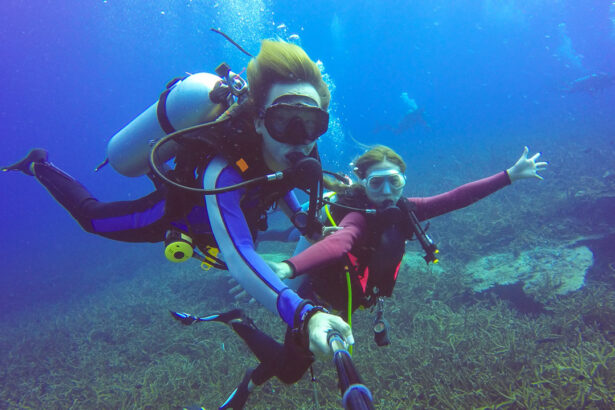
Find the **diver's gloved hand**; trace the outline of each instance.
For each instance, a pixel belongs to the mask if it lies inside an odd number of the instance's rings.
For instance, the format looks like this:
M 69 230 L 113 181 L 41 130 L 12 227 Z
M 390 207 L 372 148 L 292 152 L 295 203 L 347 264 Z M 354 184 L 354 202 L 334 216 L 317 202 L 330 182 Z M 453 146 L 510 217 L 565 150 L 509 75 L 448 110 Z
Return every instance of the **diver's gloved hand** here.
M 256 303 L 256 300 L 248 294 L 238 282 L 234 279 L 230 277 L 228 284 L 232 286 L 229 290 L 229 295 L 233 296 L 233 298 L 237 301 L 247 300 L 250 305 Z
M 317 312 L 309 320 L 308 324 L 309 346 L 310 351 L 317 357 L 321 359 L 329 359 L 333 353 L 328 343 L 328 338 L 329 330 L 333 329 L 340 333 L 348 345 L 354 344 L 354 339 L 351 328 L 343 319 L 338 316 L 323 312 Z
M 269 266 L 278 277 L 281 280 L 292 278 L 294 274 L 293 268 L 289 264 L 285 262 L 281 262 L 265 261 Z
M 526 146 L 523 153 L 517 162 L 510 168 L 506 171 L 511 181 L 514 182 L 519 179 L 534 178 L 542 179 L 544 178 L 536 173 L 545 169 L 548 164 L 547 162 L 536 162 L 536 160 L 542 154 L 538 153 L 529 158 L 528 159 L 529 148 Z

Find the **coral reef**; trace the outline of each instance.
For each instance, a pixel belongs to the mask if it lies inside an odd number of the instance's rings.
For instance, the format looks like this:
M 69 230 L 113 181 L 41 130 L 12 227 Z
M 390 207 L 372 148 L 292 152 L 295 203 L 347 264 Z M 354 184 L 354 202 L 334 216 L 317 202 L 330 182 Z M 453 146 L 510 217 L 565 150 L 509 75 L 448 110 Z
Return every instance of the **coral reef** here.
M 470 279 L 474 291 L 479 292 L 487 289 L 497 284 L 504 285 L 522 282 L 524 291 L 538 300 L 546 301 L 558 295 L 563 295 L 579 289 L 583 286 L 586 272 L 593 263 L 593 253 L 585 246 L 570 248 L 559 246 L 561 247 L 537 247 L 531 250 L 521 252 L 517 257 L 511 253 L 497 253 L 488 255 L 467 264 L 465 268 L 466 274 Z

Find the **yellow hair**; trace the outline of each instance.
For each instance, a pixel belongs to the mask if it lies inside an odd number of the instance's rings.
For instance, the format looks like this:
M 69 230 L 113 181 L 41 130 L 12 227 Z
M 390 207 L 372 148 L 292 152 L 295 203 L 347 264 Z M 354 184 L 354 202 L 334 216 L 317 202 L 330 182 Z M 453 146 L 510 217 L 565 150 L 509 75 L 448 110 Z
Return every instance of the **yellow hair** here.
M 248 63 L 247 74 L 250 92 L 254 105 L 257 110 L 262 107 L 272 85 L 276 83 L 290 83 L 307 82 L 314 86 L 321 99 L 321 108 L 327 110 L 330 100 L 330 93 L 318 67 L 309 57 L 301 47 L 283 41 L 263 40 L 259 54 Z

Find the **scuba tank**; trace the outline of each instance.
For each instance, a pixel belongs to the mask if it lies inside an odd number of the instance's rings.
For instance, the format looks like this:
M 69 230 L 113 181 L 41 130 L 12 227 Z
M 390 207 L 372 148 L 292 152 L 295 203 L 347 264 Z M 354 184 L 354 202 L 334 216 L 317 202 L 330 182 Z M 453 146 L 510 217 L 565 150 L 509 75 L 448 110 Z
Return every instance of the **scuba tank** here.
M 322 178 L 319 160 L 311 157 L 293 158 L 296 165 L 286 170 L 252 178 L 230 186 L 206 189 L 187 185 L 173 180 L 165 163 L 186 150 L 185 144 L 198 144 L 205 149 L 211 148 L 215 151 L 222 149 L 228 144 L 222 144 L 207 131 L 227 127 L 231 119 L 245 111 L 248 94 L 247 83 L 239 75 L 232 72 L 227 64 L 223 63 L 215 69 L 217 74 L 200 73 L 170 82 L 157 101 L 109 140 L 107 151 L 107 160 L 96 168 L 96 171 L 108 163 L 123 176 L 135 177 L 147 174 L 157 187 L 162 183 L 181 190 L 206 195 L 214 195 L 258 184 L 266 183 L 288 178 L 302 190 L 309 190 L 310 203 L 304 228 L 307 235 L 320 230 L 313 221 L 322 195 Z M 194 251 L 192 240 L 186 233 L 169 231 L 165 239 L 165 253 L 172 262 L 183 262 L 192 256 L 203 261 L 203 265 L 226 269 L 224 262 L 217 258 L 217 249 L 208 250 L 207 255 L 203 256 Z M 233 163 L 241 172 L 245 172 L 247 165 L 243 157 Z M 313 181 L 308 181 L 305 174 L 314 174 L 315 170 L 320 177 Z
M 177 130 L 215 120 L 228 106 L 224 98 L 219 102 L 211 101 L 210 92 L 223 80 L 214 74 L 206 73 L 197 73 L 181 79 L 171 81 L 156 103 L 152 105 L 112 137 L 108 144 L 107 151 L 107 157 L 109 162 L 116 171 L 125 176 L 134 177 L 146 174 L 150 171 L 149 158 L 153 144 L 164 136 Z M 160 162 L 166 162 L 176 154 L 177 146 L 176 142 L 170 142 L 158 151 Z

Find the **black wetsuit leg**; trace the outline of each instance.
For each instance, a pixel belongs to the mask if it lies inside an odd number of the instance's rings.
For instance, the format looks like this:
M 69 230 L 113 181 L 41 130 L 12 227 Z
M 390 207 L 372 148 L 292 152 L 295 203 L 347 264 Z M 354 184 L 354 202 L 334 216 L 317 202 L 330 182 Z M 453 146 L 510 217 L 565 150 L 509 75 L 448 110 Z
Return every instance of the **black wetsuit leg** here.
M 287 384 L 291 384 L 296 382 L 301 379 L 305 373 L 315 360 L 314 356 L 308 348 L 301 345 L 292 333 L 291 328 L 287 328 L 283 349 L 282 356 L 278 358 L 276 373 L 276 377 L 283 382 Z
M 275 376 L 283 382 L 287 384 L 291 384 L 297 382 L 305 373 L 314 360 L 312 353 L 307 349 L 299 345 L 292 333 L 290 328 L 288 328 L 285 336 L 285 343 L 281 344 L 254 326 L 250 326 L 243 322 L 237 322 L 231 324 L 236 333 L 243 339 L 261 363 L 258 366 L 253 372 L 251 378 L 254 384 L 258 385 L 262 384 L 272 377 Z
M 164 214 L 165 203 L 163 193 L 156 191 L 142 198 L 132 201 L 122 201 L 105 203 L 97 200 L 81 183 L 48 162 L 34 163 L 33 167 L 34 175 L 37 179 L 62 206 L 74 217 L 84 230 L 111 239 L 130 242 L 159 242 L 163 240 L 168 223 Z

